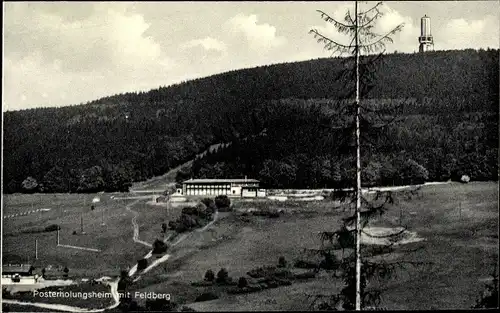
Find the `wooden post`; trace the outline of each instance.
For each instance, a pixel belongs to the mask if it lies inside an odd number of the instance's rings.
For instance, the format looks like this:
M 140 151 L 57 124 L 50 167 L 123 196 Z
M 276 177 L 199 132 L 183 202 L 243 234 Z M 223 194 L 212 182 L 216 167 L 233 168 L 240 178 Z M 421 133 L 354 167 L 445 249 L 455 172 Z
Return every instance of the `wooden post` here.
M 61 245 L 60 244 L 60 236 L 59 227 L 58 225 L 57 232 L 57 246 Z
M 84 233 L 83 222 L 83 213 L 81 213 L 81 233 L 83 234 Z
M 36 238 L 35 241 L 35 258 L 37 261 L 38 257 L 38 252 L 37 254 L 38 248 L 38 242 Z

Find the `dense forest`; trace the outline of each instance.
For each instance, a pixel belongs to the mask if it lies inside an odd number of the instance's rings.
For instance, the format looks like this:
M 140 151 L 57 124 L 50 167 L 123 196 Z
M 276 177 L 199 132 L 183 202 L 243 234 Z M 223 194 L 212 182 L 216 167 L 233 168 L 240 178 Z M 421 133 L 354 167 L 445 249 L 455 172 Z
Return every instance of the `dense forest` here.
M 339 57 L 266 66 L 223 73 L 145 92 L 120 94 L 74 106 L 4 112 L 4 192 L 86 192 L 127 190 L 132 182 L 160 175 L 192 158 L 211 144 L 227 143 L 179 173 L 178 180 L 191 177 L 250 177 L 262 180 L 267 187 L 321 187 L 346 186 L 352 176 L 351 156 L 338 148 L 344 134 L 332 130 L 332 126 L 341 114 L 334 104 L 344 87 L 336 78 L 343 65 Z M 474 180 L 498 180 L 499 50 L 486 50 L 440 51 L 418 54 L 391 54 L 384 57 L 373 88 L 364 100 L 367 105 L 389 107 L 395 103 L 405 102 L 397 112 L 398 121 L 388 127 L 369 145 L 363 145 L 364 184 L 397 184 L 427 180 L 448 180 L 467 174 Z

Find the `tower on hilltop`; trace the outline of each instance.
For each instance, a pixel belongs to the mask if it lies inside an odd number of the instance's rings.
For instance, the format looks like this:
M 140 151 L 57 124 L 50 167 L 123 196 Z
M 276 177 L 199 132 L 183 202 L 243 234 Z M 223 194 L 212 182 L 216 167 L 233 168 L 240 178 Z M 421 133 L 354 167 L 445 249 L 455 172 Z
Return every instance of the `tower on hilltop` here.
M 419 52 L 425 52 L 430 50 L 434 50 L 434 46 L 433 37 L 431 33 L 431 26 L 430 19 L 427 15 L 423 15 L 425 16 L 421 18 L 421 33 L 419 37 L 418 36 L 419 44 Z

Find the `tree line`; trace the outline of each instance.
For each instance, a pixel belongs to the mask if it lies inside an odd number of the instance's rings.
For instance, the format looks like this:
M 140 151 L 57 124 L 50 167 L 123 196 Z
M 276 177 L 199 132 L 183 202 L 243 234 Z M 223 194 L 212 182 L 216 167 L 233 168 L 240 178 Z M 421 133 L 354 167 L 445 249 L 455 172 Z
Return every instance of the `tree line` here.
M 144 92 L 115 95 L 80 105 L 57 108 L 43 108 L 4 112 L 4 192 L 86 192 L 127 190 L 131 183 L 159 175 L 189 160 L 213 143 L 231 143 L 205 158 L 196 161 L 191 169 L 185 169 L 178 177 L 255 177 L 270 186 L 320 187 L 344 184 L 352 160 L 339 148 L 343 133 L 337 129 L 344 122 L 334 103 L 342 90 L 335 77 L 342 67 L 341 58 L 329 58 L 233 71 Z M 497 180 L 498 118 L 498 50 L 439 51 L 422 54 L 392 54 L 384 57 L 384 65 L 370 94 L 370 105 L 390 107 L 396 98 L 408 101 L 398 112 L 401 122 L 384 129 L 383 136 L 375 136 L 377 143 L 366 146 L 364 165 L 367 184 L 396 184 L 413 180 L 444 180 L 466 174 L 475 180 Z

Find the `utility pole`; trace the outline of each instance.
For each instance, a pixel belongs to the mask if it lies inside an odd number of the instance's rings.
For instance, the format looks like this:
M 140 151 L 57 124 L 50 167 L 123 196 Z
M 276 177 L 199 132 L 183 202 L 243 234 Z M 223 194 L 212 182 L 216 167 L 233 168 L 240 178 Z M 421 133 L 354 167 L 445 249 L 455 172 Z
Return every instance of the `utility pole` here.
M 356 105 L 356 173 L 357 177 L 356 196 L 356 297 L 355 310 L 361 310 L 361 257 L 360 252 L 361 230 L 361 220 L 360 216 L 361 204 L 361 173 L 360 150 L 360 97 L 359 52 L 359 28 L 358 1 L 355 1 L 355 50 L 356 92 L 355 107 Z
M 81 213 L 81 234 L 84 234 L 83 221 L 83 213 Z
M 57 246 L 61 245 L 60 244 L 60 235 L 59 226 L 57 229 Z
M 38 251 L 37 253 L 38 249 L 38 241 L 39 240 L 35 239 L 35 258 L 37 261 L 38 257 Z

